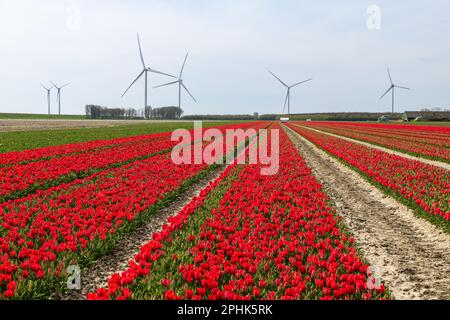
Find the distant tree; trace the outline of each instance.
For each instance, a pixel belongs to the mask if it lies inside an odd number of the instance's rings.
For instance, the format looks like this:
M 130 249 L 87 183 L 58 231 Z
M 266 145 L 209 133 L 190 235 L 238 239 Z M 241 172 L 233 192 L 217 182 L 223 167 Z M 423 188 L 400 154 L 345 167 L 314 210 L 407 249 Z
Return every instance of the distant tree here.
M 145 107 L 145 112 L 144 117 L 147 119 L 151 118 L 152 112 L 152 108 L 150 106 L 146 106 L 148 107 Z
M 128 109 L 120 108 L 111 108 L 103 107 L 95 105 L 87 105 L 85 108 L 87 118 L 94 119 L 125 119 L 125 118 L 129 119 L 144 118 L 144 109 L 137 110 L 132 108 Z
M 171 107 L 165 107 L 155 108 L 151 110 L 151 118 L 158 119 L 170 119 L 168 120 L 180 119 L 182 115 L 184 112 L 181 108 L 173 106 L 169 106 Z
M 264 115 L 260 115 L 259 118 L 261 120 L 267 121 L 271 121 L 272 119 L 272 121 L 277 119 L 277 115 L 273 114 L 266 114 Z
M 90 119 L 92 114 L 92 110 L 91 105 L 86 105 L 85 108 L 86 117 L 89 119 Z

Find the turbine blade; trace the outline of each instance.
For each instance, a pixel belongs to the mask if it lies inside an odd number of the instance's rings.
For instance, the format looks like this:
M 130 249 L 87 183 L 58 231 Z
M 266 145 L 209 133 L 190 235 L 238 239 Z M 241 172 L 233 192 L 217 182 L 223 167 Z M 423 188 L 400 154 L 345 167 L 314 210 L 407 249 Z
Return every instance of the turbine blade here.
M 395 87 L 407 90 L 411 90 L 411 89 L 407 87 L 399 86 L 395 85 Z
M 269 71 L 272 75 L 274 77 L 281 83 L 286 87 L 287 87 L 289 86 L 285 83 L 278 77 L 273 73 L 270 71 Z
M 189 53 L 188 51 L 185 57 L 184 62 L 182 66 L 181 72 L 180 73 L 179 78 L 180 80 L 184 71 L 185 66 Z
M 391 84 L 393 84 L 393 82 L 389 68 L 387 70 Z
M 70 83 L 68 83 L 64 85 L 59 89 L 61 89 L 70 85 Z
M 313 80 L 314 79 L 307 79 L 309 80 L 302 81 L 291 86 L 290 88 L 293 88 L 299 85 Z
M 58 87 L 54 82 L 50 81 L 54 86 L 54 87 L 58 89 Z
M 48 88 L 46 87 L 42 84 L 40 84 L 42 88 L 43 88 L 48 91 L 49 90 L 52 88 Z
M 145 70 L 141 72 L 138 76 L 131 84 L 126 90 L 123 94 L 122 97 L 126 96 L 125 95 L 134 84 L 138 81 L 140 77 L 144 74 Z
M 144 69 L 146 69 L 146 67 L 142 51 L 140 40 L 139 34 L 138 32 L 137 37 L 138 43 L 140 55 L 141 61 Z
M 156 70 L 151 68 L 148 68 L 147 71 L 154 73 L 168 76 L 173 78 L 177 78 L 175 76 L 159 71 Z
M 183 85 L 185 84 L 181 82 L 181 84 L 186 91 L 191 97 L 194 101 L 195 102 L 197 103 L 197 101 L 194 97 L 189 91 L 185 85 Z
M 392 90 L 393 87 L 391 86 L 380 98 L 380 100 L 384 98 L 384 97 L 388 92 Z
M 172 85 L 177 83 L 180 81 L 176 80 L 178 81 L 175 81 L 167 83 L 153 87 L 154 89 L 166 86 Z

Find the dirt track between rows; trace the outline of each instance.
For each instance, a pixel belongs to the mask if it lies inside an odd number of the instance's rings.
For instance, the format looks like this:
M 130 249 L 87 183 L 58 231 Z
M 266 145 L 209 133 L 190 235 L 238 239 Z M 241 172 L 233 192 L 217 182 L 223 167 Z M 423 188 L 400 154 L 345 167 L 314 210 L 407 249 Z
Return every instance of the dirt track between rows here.
M 413 156 L 409 154 L 397 151 L 369 143 L 335 134 L 324 131 L 306 126 L 296 125 L 296 126 L 323 134 L 331 136 L 362 145 L 368 147 L 399 156 L 409 159 L 421 162 L 427 164 L 439 167 L 445 169 L 450 170 L 450 164 L 442 162 L 419 157 Z
M 344 165 L 307 140 L 285 126 L 286 131 L 317 178 L 323 185 L 325 190 L 336 207 L 339 215 L 343 217 L 345 223 L 355 238 L 356 243 L 369 265 L 378 268 L 381 279 L 392 293 L 395 299 L 450 299 L 450 236 L 444 233 L 426 221 L 416 217 L 410 209 L 387 196 L 364 180 L 359 174 Z

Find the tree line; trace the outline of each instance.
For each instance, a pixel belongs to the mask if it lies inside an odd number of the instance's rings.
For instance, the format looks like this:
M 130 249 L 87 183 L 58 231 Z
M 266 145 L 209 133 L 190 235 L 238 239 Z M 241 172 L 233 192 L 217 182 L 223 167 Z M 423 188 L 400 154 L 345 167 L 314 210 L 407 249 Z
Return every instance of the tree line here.
M 116 120 L 125 119 L 167 119 L 169 120 L 180 119 L 183 114 L 183 110 L 181 108 L 172 106 L 166 107 L 154 108 L 148 107 L 144 109 L 126 108 L 111 108 L 95 105 L 86 105 L 85 109 L 86 117 L 89 119 L 112 119 Z
M 386 115 L 392 120 L 400 120 L 403 114 L 399 113 L 392 114 L 390 113 L 381 113 L 359 112 L 336 112 L 334 113 L 319 113 L 282 115 L 278 114 L 265 114 L 260 116 L 259 120 L 273 121 L 278 120 L 283 117 L 289 118 L 292 120 L 307 120 L 309 119 L 317 121 L 377 121 L 381 116 Z

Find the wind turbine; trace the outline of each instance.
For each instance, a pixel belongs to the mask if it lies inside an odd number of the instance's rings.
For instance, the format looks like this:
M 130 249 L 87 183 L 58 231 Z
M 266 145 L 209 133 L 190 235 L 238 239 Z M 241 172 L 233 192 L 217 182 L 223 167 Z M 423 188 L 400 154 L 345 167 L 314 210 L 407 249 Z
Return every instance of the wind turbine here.
M 392 113 L 396 112 L 395 111 L 395 88 L 405 89 L 406 90 L 410 90 L 410 88 L 405 87 L 396 85 L 393 81 L 391 75 L 389 68 L 387 70 L 389 77 L 389 78 L 391 85 L 387 91 L 381 96 L 380 100 L 384 98 L 389 92 L 390 91 L 392 90 Z
M 57 90 L 57 94 L 58 110 L 58 114 L 61 115 L 61 90 L 71 84 L 69 83 L 68 83 L 60 87 L 58 87 L 55 83 L 51 81 L 51 82 Z
M 126 96 L 125 95 L 136 82 L 144 75 L 145 75 L 145 108 L 147 108 L 148 104 L 147 102 L 148 98 L 148 72 L 164 75 L 174 78 L 176 78 L 177 77 L 156 70 L 146 66 L 142 51 L 139 34 L 137 34 L 137 38 L 140 56 L 141 62 L 142 62 L 143 70 L 131 84 L 123 94 L 122 97 Z
M 179 75 L 178 80 L 164 84 L 155 87 L 153 88 L 158 88 L 175 84 L 178 84 L 179 98 L 179 102 L 178 106 L 181 110 L 181 96 L 182 88 L 188 93 L 193 100 L 193 101 L 197 103 L 197 101 L 194 97 L 189 91 L 183 82 L 182 76 L 184 71 L 185 66 L 189 53 L 190 52 L 188 52 L 185 57 L 181 70 Z
M 51 100 L 50 102 L 51 94 L 51 90 L 53 87 L 48 88 L 42 84 L 41 85 L 41 86 L 43 89 L 47 91 L 48 108 L 48 113 L 50 116 L 51 112 Z
M 313 80 L 314 79 L 308 79 L 289 86 L 273 73 L 270 71 L 269 71 L 273 77 L 274 77 L 283 85 L 287 88 L 287 93 L 283 111 L 283 115 L 284 114 L 286 107 L 287 104 L 288 106 L 288 114 L 290 114 L 290 95 L 291 89 L 299 85 Z

